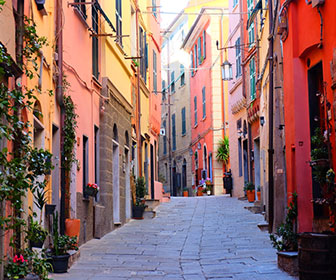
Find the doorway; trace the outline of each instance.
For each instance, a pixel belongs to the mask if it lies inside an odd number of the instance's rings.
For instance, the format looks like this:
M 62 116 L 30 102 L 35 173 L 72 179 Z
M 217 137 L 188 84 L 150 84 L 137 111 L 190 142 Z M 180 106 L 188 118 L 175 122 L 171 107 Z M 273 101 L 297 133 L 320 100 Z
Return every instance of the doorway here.
M 243 159 L 244 175 L 244 182 L 248 182 L 249 181 L 248 168 L 248 143 L 247 139 L 243 141 Z
M 154 189 L 155 191 L 154 186 L 154 153 L 153 146 L 154 145 L 150 144 L 150 167 L 151 181 L 150 179 L 151 183 L 151 199 L 154 199 Z
M 120 167 L 119 158 L 119 153 L 118 132 L 117 127 L 118 126 L 114 125 L 113 132 L 113 138 L 112 142 L 113 148 L 113 162 L 112 169 L 113 169 L 112 173 L 113 179 L 112 178 L 113 184 L 113 222 L 116 226 L 117 225 L 121 224 L 120 219 L 120 185 L 119 187 L 120 178 L 119 165 Z
M 260 185 L 260 142 L 259 138 L 258 138 L 254 140 L 254 172 L 255 182 L 254 182 L 256 189 L 258 185 L 259 187 Z M 257 192 L 254 193 L 257 195 Z M 256 199 L 257 201 L 257 197 L 256 195 Z

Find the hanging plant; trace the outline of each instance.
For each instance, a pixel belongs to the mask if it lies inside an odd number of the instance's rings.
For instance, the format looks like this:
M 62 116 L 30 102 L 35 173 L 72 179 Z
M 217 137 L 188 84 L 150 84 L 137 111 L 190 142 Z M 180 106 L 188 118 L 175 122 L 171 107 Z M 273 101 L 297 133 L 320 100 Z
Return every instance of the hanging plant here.
M 225 164 L 227 164 L 229 159 L 229 141 L 228 137 L 224 137 L 224 139 L 221 139 L 218 144 L 218 147 L 216 157 L 217 160 L 222 162 Z

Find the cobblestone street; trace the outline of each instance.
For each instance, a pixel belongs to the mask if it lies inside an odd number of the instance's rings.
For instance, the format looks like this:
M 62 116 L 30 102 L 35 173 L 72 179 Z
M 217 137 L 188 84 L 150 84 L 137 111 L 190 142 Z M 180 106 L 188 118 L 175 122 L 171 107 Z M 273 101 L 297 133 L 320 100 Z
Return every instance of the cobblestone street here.
M 278 269 L 276 263 L 276 250 L 271 247 L 268 233 L 259 231 L 257 224 L 263 221 L 263 217 L 252 213 L 244 208 L 249 203 L 225 196 L 211 197 L 173 198 L 170 203 L 163 203 L 156 209 L 157 213 L 155 219 L 133 220 L 99 240 L 91 240 L 81 247 L 81 257 L 66 274 L 52 275 L 54 280 L 67 279 L 75 280 L 96 279 L 187 279 L 250 279 L 294 279 Z

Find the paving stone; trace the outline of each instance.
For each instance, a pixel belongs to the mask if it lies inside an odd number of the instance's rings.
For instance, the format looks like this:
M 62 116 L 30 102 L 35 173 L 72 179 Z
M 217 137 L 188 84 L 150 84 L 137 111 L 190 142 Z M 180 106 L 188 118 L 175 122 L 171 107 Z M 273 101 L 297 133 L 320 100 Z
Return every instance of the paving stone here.
M 172 198 L 170 203 L 161 204 L 156 210 L 157 214 L 155 218 L 150 220 L 132 220 L 122 227 L 108 234 L 99 240 L 92 240 L 81 246 L 81 257 L 66 274 L 52 274 L 51 277 L 56 280 L 91 280 L 120 279 L 145 280 L 168 279 L 180 280 L 217 279 L 234 279 L 283 280 L 296 279 L 279 270 L 276 263 L 276 252 L 271 246 L 268 234 L 259 230 L 257 224 L 263 222 L 263 217 L 258 214 L 253 214 L 244 208 L 248 203 L 225 196 L 212 197 L 178 198 Z

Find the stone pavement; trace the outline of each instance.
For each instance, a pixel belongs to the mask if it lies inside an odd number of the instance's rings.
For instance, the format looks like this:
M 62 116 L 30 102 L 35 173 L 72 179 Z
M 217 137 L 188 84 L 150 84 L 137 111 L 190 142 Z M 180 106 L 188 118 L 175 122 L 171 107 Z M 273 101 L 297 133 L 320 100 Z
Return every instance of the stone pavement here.
M 225 196 L 210 197 L 171 198 L 171 202 L 162 204 L 157 209 L 157 215 L 154 219 L 142 220 L 133 220 L 99 240 L 92 240 L 81 247 L 81 257 L 66 274 L 54 274 L 50 276 L 56 280 L 79 280 L 94 279 L 98 280 L 129 279 L 146 279 L 150 280 L 159 279 L 183 279 L 187 280 L 208 279 L 270 279 L 274 280 L 295 279 L 278 269 L 276 263 L 276 251 L 270 244 L 268 233 L 260 231 L 256 225 L 264 220 L 261 215 L 254 214 L 243 208 L 249 203 Z

